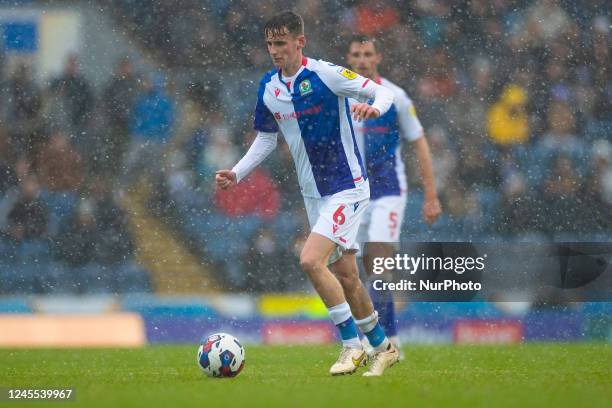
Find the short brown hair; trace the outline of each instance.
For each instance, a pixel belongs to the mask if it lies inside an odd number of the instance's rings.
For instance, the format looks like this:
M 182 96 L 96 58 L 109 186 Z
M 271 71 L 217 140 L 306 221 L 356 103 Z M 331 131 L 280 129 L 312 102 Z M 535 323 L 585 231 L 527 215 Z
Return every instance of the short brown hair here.
M 349 48 L 353 43 L 357 43 L 361 44 L 370 42 L 373 44 L 375 52 L 378 53 L 377 42 L 375 38 L 362 34 L 355 34 L 350 37 L 348 43 Z
M 275 15 L 267 21 L 264 27 L 264 33 L 266 36 L 271 35 L 281 35 L 285 33 L 285 29 L 293 36 L 304 35 L 304 23 L 302 17 L 292 11 L 285 11 Z

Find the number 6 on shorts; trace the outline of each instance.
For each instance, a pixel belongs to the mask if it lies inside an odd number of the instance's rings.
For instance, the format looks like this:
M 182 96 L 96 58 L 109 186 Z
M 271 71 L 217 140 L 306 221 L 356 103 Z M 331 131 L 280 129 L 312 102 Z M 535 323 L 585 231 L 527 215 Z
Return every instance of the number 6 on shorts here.
M 333 213 L 333 220 L 335 224 L 342 225 L 346 220 L 346 216 L 342 213 L 343 209 L 344 211 L 345 205 L 340 205 L 337 210 Z

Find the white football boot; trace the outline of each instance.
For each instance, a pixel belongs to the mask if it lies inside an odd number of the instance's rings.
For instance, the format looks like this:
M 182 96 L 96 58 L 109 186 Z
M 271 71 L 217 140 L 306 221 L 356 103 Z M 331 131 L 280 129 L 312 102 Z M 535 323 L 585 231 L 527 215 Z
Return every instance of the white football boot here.
M 367 365 L 367 354 L 364 350 L 355 348 L 343 347 L 337 361 L 332 366 L 329 371 L 331 375 L 337 375 L 352 374 L 361 366 Z
M 374 355 L 371 359 L 370 364 L 368 371 L 363 374 L 363 376 L 381 376 L 385 370 L 393 365 L 399 361 L 400 354 L 396 347 L 390 342 L 389 348 L 385 351 L 379 352 Z
M 376 351 L 370 344 L 367 338 L 365 336 L 360 339 L 363 348 L 367 353 L 369 359 L 373 358 L 376 353 Z M 400 346 L 397 338 L 388 338 L 391 342 L 399 352 L 399 361 L 403 361 L 405 358 L 405 353 Z

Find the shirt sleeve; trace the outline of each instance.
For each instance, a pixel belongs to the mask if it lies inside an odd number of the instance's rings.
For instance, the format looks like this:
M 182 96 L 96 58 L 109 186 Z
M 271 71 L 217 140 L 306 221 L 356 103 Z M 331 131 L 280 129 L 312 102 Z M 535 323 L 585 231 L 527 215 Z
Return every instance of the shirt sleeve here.
M 264 96 L 266 84 L 268 83 L 269 77 L 267 74 L 260 83 L 255 110 L 253 128 L 259 132 L 274 133 L 278 132 L 278 125 L 273 115 L 265 104 L 264 101 Z
M 373 100 L 372 106 L 379 110 L 382 116 L 393 104 L 394 96 L 392 91 L 380 85 L 375 82 L 341 66 L 332 65 L 321 61 L 319 73 L 326 85 L 337 95 L 355 99 L 360 102 L 365 102 L 369 100 Z
M 400 93 L 402 94 L 396 95 L 395 100 L 396 108 L 397 106 L 399 124 L 402 136 L 406 139 L 411 142 L 416 140 L 423 136 L 423 128 L 418 118 L 415 107 L 412 101 L 405 92 Z
M 247 152 L 239 162 L 233 167 L 232 171 L 236 174 L 237 182 L 240 182 L 245 177 L 256 167 L 276 148 L 277 142 L 277 133 L 271 133 L 259 132 Z

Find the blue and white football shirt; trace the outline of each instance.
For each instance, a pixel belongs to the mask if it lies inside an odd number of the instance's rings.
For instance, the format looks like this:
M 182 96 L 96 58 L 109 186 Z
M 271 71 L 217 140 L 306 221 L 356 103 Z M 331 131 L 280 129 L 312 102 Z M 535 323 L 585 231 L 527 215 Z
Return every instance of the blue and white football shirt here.
M 413 103 L 404 90 L 384 78 L 380 78 L 379 83 L 394 93 L 394 103 L 386 113 L 375 119 L 370 119 L 356 124 L 355 128 L 357 135 L 359 150 L 363 153 L 364 165 L 369 176 L 371 200 L 386 196 L 400 195 L 407 190 L 405 167 L 401 155 L 401 138 L 413 141 L 423 136 L 423 128 L 417 116 Z
M 282 132 L 295 161 L 299 183 L 303 196 L 316 198 L 332 195 L 338 192 L 354 188 L 368 182 L 356 141 L 349 106 L 348 97 L 364 102 L 375 97 L 377 84 L 345 68 L 320 60 L 303 57 L 301 68 L 293 78 L 283 78 L 282 73 L 275 69 L 265 75 L 260 84 L 254 122 L 255 130 L 269 133 Z

